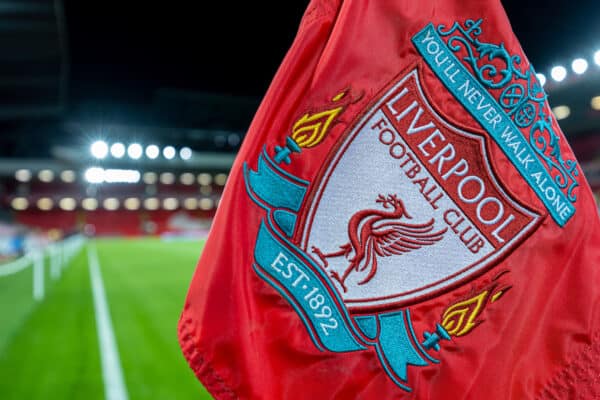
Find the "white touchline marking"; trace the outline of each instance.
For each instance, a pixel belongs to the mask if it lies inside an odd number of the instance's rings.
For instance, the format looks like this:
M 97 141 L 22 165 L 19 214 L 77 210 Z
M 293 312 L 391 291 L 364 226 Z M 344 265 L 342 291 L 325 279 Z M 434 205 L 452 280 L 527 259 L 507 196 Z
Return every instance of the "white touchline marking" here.
M 97 253 L 95 247 L 91 243 L 88 247 L 88 263 L 93 295 L 96 323 L 99 343 L 105 394 L 105 400 L 127 400 L 128 396 L 123 377 L 118 350 L 115 338 L 109 311 Z

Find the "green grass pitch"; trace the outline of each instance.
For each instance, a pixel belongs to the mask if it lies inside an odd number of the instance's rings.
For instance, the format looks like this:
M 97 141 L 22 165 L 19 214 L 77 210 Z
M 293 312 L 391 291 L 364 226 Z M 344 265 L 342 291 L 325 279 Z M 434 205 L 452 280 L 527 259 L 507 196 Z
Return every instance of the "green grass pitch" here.
M 129 399 L 168 400 L 190 399 L 199 400 L 211 398 L 192 373 L 182 355 L 176 336 L 177 323 L 191 278 L 202 247 L 201 242 L 163 242 L 157 239 L 107 239 L 95 241 L 112 322 Z M 32 268 L 8 277 L 0 277 L 0 400 L 66 400 L 73 399 L 104 400 L 104 389 L 87 255 L 85 246 L 65 269 L 61 277 L 54 282 L 46 273 L 46 297 L 42 302 L 33 302 L 31 294 Z

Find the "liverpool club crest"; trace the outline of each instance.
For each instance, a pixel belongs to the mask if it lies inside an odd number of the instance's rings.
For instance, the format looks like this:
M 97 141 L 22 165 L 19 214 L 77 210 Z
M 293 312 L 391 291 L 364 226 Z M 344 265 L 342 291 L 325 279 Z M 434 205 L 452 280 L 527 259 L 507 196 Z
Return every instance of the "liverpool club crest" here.
M 378 95 L 357 121 L 337 138 L 319 172 L 309 180 L 295 176 L 286 170 L 286 165 L 300 161 L 308 149 L 321 145 L 344 111 L 356 100 L 350 89 L 334 94 L 321 109 L 302 114 L 291 127 L 284 145 L 267 144 L 256 165 L 245 165 L 245 182 L 249 197 L 266 212 L 256 240 L 254 271 L 287 300 L 302 320 L 316 347 L 322 351 L 347 352 L 375 349 L 385 373 L 400 387 L 410 390 L 407 374 L 408 367 L 436 364 L 444 341 L 465 335 L 481 322 L 478 318 L 486 307 L 500 299 L 510 286 L 503 282 L 504 271 L 497 271 L 489 284 L 450 304 L 440 314 L 422 317 L 431 321 L 428 329 L 416 331 L 411 315 L 411 306 L 445 294 L 489 271 L 539 225 L 543 216 L 522 204 L 500 181 L 489 158 L 491 142 L 485 134 L 467 130 L 448 121 L 428 98 L 421 83 L 421 64 L 415 64 Z M 489 111 L 489 119 L 500 118 Z

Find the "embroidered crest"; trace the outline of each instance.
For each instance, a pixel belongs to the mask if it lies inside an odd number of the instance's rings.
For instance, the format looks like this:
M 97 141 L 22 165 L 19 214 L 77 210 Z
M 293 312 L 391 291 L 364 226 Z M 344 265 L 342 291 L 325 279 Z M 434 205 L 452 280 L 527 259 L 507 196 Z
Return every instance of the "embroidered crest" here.
M 413 69 L 387 91 L 347 136 L 331 159 L 311 197 L 312 201 L 300 216 L 304 223 L 301 245 L 333 280 L 348 306 L 354 309 L 388 308 L 392 305 L 404 305 L 439 294 L 484 272 L 532 230 L 539 217 L 522 206 L 500 185 L 488 160 L 483 137 L 452 126 L 436 112 L 423 93 L 417 70 Z
M 346 130 L 331 149 L 316 178 L 309 182 L 291 174 L 282 167 L 301 160 L 304 151 L 322 145 L 348 106 L 354 102 L 349 88 L 332 97 L 326 107 L 303 114 L 292 125 L 284 146 L 265 147 L 254 168 L 244 164 L 245 187 L 251 199 L 267 212 L 257 234 L 254 271 L 289 301 L 302 320 L 316 347 L 321 351 L 348 352 L 375 349 L 385 373 L 400 387 L 410 392 L 406 368 L 439 363 L 436 352 L 442 350 L 439 342 L 466 335 L 482 322 L 481 316 L 487 306 L 499 300 L 511 288 L 503 281 L 505 270 L 486 285 L 451 303 L 440 314 L 427 317 L 431 324 L 429 330 L 416 331 L 411 316 L 411 306 L 455 289 L 488 271 L 538 227 L 543 216 L 526 206 L 501 183 L 488 156 L 493 141 L 484 134 L 451 124 L 428 98 L 421 83 L 419 65 L 415 65 L 382 91 L 350 129 Z M 481 118 L 495 120 L 499 127 L 505 122 L 497 110 Z M 570 208 L 563 214 L 555 208 L 554 216 L 567 219 Z M 431 34 L 425 31 L 415 37 L 415 43 Z

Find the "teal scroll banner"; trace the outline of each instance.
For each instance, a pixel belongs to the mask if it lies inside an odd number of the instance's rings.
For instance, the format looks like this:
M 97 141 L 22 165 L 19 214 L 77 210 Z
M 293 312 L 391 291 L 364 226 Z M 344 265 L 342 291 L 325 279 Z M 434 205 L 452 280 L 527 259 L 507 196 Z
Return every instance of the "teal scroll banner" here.
M 575 213 L 575 208 L 565 195 L 545 168 L 528 141 L 522 134 L 520 130 L 493 97 L 456 57 L 439 35 L 433 24 L 428 24 L 425 28 L 415 35 L 412 40 L 415 46 L 432 70 L 453 95 L 489 134 L 535 192 L 549 212 L 556 223 L 560 226 L 564 226 Z
M 273 226 L 269 227 L 263 222 L 259 230 L 255 250 L 255 258 L 258 265 L 258 272 L 263 278 L 267 277 L 271 283 L 275 283 L 280 292 L 292 305 L 310 329 L 313 340 L 318 348 L 322 344 L 325 349 L 336 352 L 348 352 L 366 349 L 354 338 L 357 334 L 351 324 L 349 316 L 339 304 L 339 300 L 319 278 L 315 269 L 310 267 L 308 263 L 295 254 L 293 246 L 277 235 Z
M 408 309 L 370 315 L 351 316 L 337 290 L 325 272 L 300 248 L 291 241 L 298 212 L 306 194 L 309 182 L 297 178 L 283 170 L 264 151 L 258 160 L 256 172 L 243 165 L 247 193 L 252 200 L 266 211 L 266 216 L 260 224 L 254 249 L 255 271 L 262 279 L 278 291 L 290 304 L 302 320 L 315 346 L 321 351 L 342 352 L 353 352 L 374 348 L 384 370 L 396 385 L 407 391 L 412 391 L 406 384 L 408 365 L 423 366 L 439 362 L 426 352 L 431 348 L 439 348 L 437 342 L 440 336 L 432 342 L 430 334 L 425 335 L 426 340 L 422 345 L 414 331 Z M 449 338 L 443 331 L 441 337 Z

